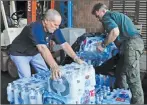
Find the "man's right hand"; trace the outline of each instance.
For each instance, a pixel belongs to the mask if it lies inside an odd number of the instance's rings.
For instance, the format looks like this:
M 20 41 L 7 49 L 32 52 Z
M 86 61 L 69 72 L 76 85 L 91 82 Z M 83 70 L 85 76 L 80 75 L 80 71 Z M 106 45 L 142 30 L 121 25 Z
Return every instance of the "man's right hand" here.
M 52 74 L 51 78 L 54 80 L 56 80 L 61 77 L 61 73 L 59 69 L 59 67 L 56 67 L 50 70 L 52 71 L 51 75 Z

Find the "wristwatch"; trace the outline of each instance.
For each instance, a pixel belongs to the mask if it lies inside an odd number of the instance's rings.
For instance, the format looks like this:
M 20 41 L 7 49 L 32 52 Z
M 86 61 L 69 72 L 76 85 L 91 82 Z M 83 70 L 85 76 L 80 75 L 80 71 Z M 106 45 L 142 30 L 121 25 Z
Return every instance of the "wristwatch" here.
M 101 45 L 104 49 L 106 47 L 103 41 L 101 44 Z
M 77 56 L 75 56 L 73 60 L 76 62 L 78 58 L 79 60 L 79 57 Z

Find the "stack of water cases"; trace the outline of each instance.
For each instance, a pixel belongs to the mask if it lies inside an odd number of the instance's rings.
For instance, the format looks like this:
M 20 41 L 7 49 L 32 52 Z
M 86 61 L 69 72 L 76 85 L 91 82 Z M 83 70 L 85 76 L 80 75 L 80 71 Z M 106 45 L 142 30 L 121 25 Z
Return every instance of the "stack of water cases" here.
M 103 87 L 99 87 L 96 92 L 96 104 L 130 104 L 130 101 L 132 96 L 130 90 L 118 89 L 113 89 L 112 93 L 111 91 L 110 93 L 110 88 L 105 86 L 101 86 Z
M 8 83 L 7 90 L 7 99 L 10 103 L 11 104 L 43 104 L 43 99 L 42 99 L 44 91 L 47 90 L 48 86 L 47 85 L 47 78 L 48 78 L 50 74 L 49 70 L 48 72 L 40 72 L 36 74 L 35 74 L 30 78 L 25 78 L 19 79 L 10 83 Z
M 130 104 L 130 101 L 132 96 L 130 90 L 118 89 L 119 88 L 115 89 L 114 88 L 111 92 L 110 88 L 112 89 L 114 85 L 115 79 L 114 77 L 111 77 L 107 75 L 103 75 L 99 74 L 100 75 L 96 75 L 96 84 L 95 88 L 96 96 L 95 95 L 96 100 L 96 104 Z
M 60 66 L 60 69 L 62 73 L 62 77 L 57 80 L 53 80 L 50 78 L 51 74 L 49 71 L 44 72 L 40 72 L 36 74 L 35 74 L 30 78 L 25 78 L 19 79 L 8 84 L 7 89 L 7 98 L 11 105 L 12 104 L 130 104 L 131 95 L 130 90 L 118 89 L 114 89 L 110 92 L 110 88 L 112 88 L 114 84 L 115 79 L 116 78 L 105 75 L 101 75 L 101 74 L 95 76 L 95 71 L 92 65 L 84 64 L 80 65 L 76 63 L 72 63 L 64 66 Z
M 92 65 L 84 64 L 80 65 L 75 63 L 71 63 L 64 66 L 60 66 L 60 69 L 62 73 L 62 77 L 59 79 L 55 81 L 54 81 L 50 78 L 49 77 L 48 84 L 48 92 L 59 95 L 59 96 L 64 98 L 65 101 L 66 99 L 66 104 L 85 104 L 83 103 L 90 104 L 95 104 L 95 87 L 96 83 L 95 78 L 95 71 Z
M 98 44 L 102 42 L 104 39 L 104 37 L 102 36 L 97 36 L 95 37 L 88 37 L 81 43 L 79 51 L 77 53 L 78 56 L 82 59 L 89 64 L 91 64 L 95 67 L 102 65 L 103 63 L 111 58 L 116 55 L 119 51 L 118 49 L 113 42 L 108 45 L 104 50 L 103 52 L 99 52 L 97 49 Z

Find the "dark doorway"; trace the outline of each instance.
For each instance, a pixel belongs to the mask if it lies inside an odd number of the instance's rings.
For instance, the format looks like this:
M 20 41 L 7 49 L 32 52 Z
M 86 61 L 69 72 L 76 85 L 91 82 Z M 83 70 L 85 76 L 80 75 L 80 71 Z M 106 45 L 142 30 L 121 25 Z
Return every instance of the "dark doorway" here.
M 24 11 L 24 14 L 22 18 L 27 18 L 27 1 L 16 1 L 16 10 L 19 11 Z

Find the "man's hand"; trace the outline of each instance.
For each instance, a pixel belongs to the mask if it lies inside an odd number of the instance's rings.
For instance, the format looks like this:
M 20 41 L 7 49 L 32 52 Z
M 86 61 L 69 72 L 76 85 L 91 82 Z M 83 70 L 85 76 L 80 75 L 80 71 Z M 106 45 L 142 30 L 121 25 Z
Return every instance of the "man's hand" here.
M 49 44 L 51 52 L 52 50 L 53 52 L 53 47 L 54 47 L 56 43 L 52 40 L 50 40 Z
M 74 59 L 75 62 L 79 64 L 83 64 L 84 62 L 84 61 L 80 59 L 80 58 L 76 56 Z
M 56 80 L 61 77 L 61 73 L 59 69 L 59 67 L 55 67 L 51 69 L 52 73 L 52 77 L 50 77 L 54 80 Z
M 103 47 L 102 46 L 102 42 L 99 42 L 97 48 L 97 49 L 99 52 L 103 52 L 105 48 Z

